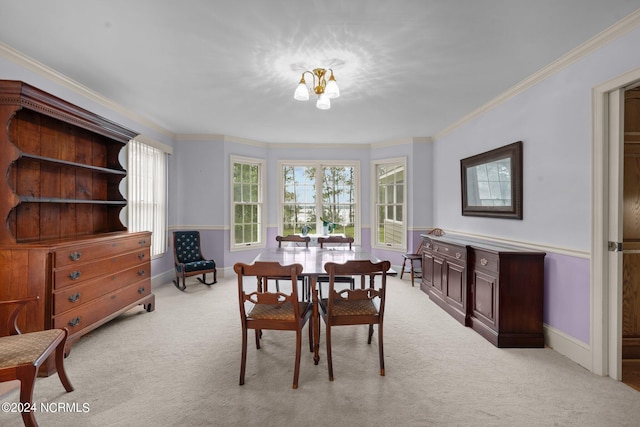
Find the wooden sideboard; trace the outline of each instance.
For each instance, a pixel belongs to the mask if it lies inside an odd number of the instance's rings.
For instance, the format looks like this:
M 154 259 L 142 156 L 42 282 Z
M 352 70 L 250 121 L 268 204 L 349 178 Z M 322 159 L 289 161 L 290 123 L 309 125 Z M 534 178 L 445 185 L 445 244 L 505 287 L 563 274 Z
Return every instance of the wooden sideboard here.
M 434 302 L 462 324 L 472 328 L 497 347 L 544 347 L 543 324 L 544 265 L 545 253 L 516 247 L 475 240 L 446 236 L 422 235 L 424 240 L 422 289 Z
M 7 300 L 38 296 L 38 301 L 27 305 L 18 318 L 18 326 L 24 332 L 63 327 L 69 330 L 66 353 L 78 338 L 132 307 L 142 304 L 147 311 L 154 310 L 154 296 L 150 291 L 150 232 L 130 233 L 120 220 L 120 213 L 127 203 L 119 188 L 127 174 L 120 162 L 121 151 L 129 140 L 138 134 L 110 121 L 22 82 L 0 80 L 0 183 L 0 299 Z M 44 364 L 41 373 L 50 374 L 56 368 L 52 360 Z M 6 325 L 0 325 L 0 335 L 7 335 Z

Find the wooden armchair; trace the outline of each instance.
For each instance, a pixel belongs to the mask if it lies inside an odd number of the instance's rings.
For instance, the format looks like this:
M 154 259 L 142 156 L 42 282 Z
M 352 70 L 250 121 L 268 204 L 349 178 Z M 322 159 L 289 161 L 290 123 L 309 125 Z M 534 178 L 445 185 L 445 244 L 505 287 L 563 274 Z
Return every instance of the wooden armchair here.
M 12 334 L 8 336 L 0 337 L 0 381 L 20 380 L 20 402 L 24 408 L 33 408 L 33 392 L 39 366 L 55 352 L 55 363 L 58 375 L 66 391 L 70 392 L 74 390 L 64 370 L 64 350 L 68 333 L 67 329 L 52 329 L 21 334 L 17 326 L 17 318 L 20 311 L 28 302 L 38 300 L 38 296 L 18 300 L 0 301 L 0 306 L 16 306 L 9 316 L 8 327 Z M 24 424 L 28 427 L 38 426 L 35 416 L 35 411 L 25 411 L 21 413 Z
M 237 262 L 234 267 L 238 280 L 239 305 L 242 325 L 242 346 L 241 367 L 239 384 L 243 385 L 245 381 L 247 342 L 247 335 L 248 329 L 255 329 L 256 348 L 260 349 L 261 330 L 288 330 L 296 332 L 296 347 L 293 384 L 295 390 L 298 386 L 301 352 L 302 330 L 306 322 L 311 318 L 312 306 L 309 301 L 300 301 L 297 294 L 297 286 L 292 286 L 290 293 L 275 292 L 271 293 L 265 290 L 261 283 L 268 278 L 275 277 L 286 277 L 294 283 L 304 268 L 299 264 L 283 266 L 276 262 L 256 262 L 252 265 Z M 311 319 L 309 329 L 310 350 L 313 351 L 313 328 Z M 258 290 L 255 291 L 256 279 L 258 283 Z M 245 278 L 250 278 L 245 286 Z
M 202 274 L 202 278 L 196 278 L 202 283 L 209 286 L 218 282 L 215 261 L 209 259 L 205 259 L 201 250 L 200 235 L 199 231 L 174 231 L 173 236 L 174 258 L 176 275 L 175 286 L 183 292 L 186 288 L 186 277 Z M 210 283 L 206 282 L 206 273 L 213 273 L 213 282 Z M 182 278 L 182 287 L 180 284 L 180 278 Z
M 368 260 L 352 260 L 342 264 L 330 262 L 325 264 L 325 269 L 329 275 L 329 293 L 328 298 L 320 300 L 320 312 L 326 324 L 326 337 L 328 372 L 330 382 L 334 379 L 333 373 L 331 331 L 333 326 L 356 325 L 369 325 L 368 344 L 371 344 L 374 323 L 378 325 L 378 339 L 380 375 L 385 376 L 383 344 L 383 324 L 385 305 L 386 284 L 387 272 L 391 266 L 389 261 L 374 263 Z M 338 277 L 344 275 L 360 277 L 362 285 L 360 289 L 345 289 L 337 290 L 335 284 Z

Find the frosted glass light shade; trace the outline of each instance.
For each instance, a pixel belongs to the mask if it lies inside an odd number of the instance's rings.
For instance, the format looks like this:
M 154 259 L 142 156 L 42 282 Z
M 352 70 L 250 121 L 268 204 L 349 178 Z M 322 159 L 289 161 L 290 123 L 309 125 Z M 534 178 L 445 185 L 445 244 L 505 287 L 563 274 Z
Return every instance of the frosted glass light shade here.
M 339 89 L 337 84 L 335 80 L 331 79 L 330 79 L 326 86 L 325 91 L 324 93 L 330 98 L 338 98 L 340 95 Z
M 326 110 L 330 109 L 330 98 L 324 93 L 318 97 L 318 99 L 316 105 L 317 108 L 322 110 Z
M 294 93 L 294 99 L 300 101 L 307 101 L 309 98 L 309 90 L 306 85 L 305 83 L 301 82 L 297 87 Z

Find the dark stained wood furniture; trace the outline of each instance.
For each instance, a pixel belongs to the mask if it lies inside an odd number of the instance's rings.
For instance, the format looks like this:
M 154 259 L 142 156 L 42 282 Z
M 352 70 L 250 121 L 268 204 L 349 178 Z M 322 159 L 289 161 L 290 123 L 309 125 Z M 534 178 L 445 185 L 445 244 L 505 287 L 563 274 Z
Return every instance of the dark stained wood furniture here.
M 35 417 L 38 407 L 33 403 L 33 392 L 39 367 L 52 355 L 54 355 L 58 376 L 66 391 L 70 392 L 74 390 L 66 374 L 64 367 L 64 352 L 68 331 L 64 329 L 53 329 L 21 334 L 16 321 L 19 313 L 24 306 L 31 301 L 38 301 L 38 296 L 19 300 L 0 301 L 0 306 L 7 307 L 10 314 L 6 326 L 12 335 L 0 337 L 0 381 L 20 380 L 20 403 L 22 407 L 21 416 L 26 427 L 38 427 Z
M 252 265 L 237 262 L 234 266 L 234 270 L 237 275 L 238 281 L 239 306 L 242 326 L 242 344 L 241 367 L 239 384 L 243 386 L 245 379 L 248 329 L 254 329 L 255 335 L 256 348 L 260 349 L 261 330 L 287 330 L 296 332 L 296 346 L 293 383 L 292 388 L 297 389 L 299 376 L 301 352 L 302 330 L 306 322 L 310 319 L 312 311 L 311 303 L 307 301 L 300 301 L 297 294 L 297 286 L 291 286 L 291 293 L 275 292 L 271 293 L 264 289 L 261 283 L 271 277 L 288 277 L 294 284 L 304 268 L 300 264 L 282 265 L 276 262 L 256 262 Z M 313 319 L 309 326 L 310 349 L 313 350 Z M 245 286 L 245 277 L 249 279 Z M 256 290 L 256 279 L 258 283 L 258 290 Z
M 421 288 L 438 305 L 464 325 L 472 328 L 497 347 L 544 347 L 543 324 L 544 265 L 545 253 L 511 246 L 448 236 L 438 236 L 423 235 L 424 242 L 423 259 L 423 276 Z
M 403 263 L 400 276 L 402 280 L 406 266 L 407 260 L 410 264 L 410 268 L 411 278 L 412 287 L 415 286 L 415 277 L 421 278 L 422 268 L 422 254 L 424 242 L 422 239 L 418 247 L 414 253 L 407 253 L 403 254 Z M 414 264 L 417 262 L 418 263 L 418 267 Z
M 351 250 L 354 242 L 354 238 L 338 235 L 332 235 L 327 237 L 319 237 L 318 242 L 321 249 L 325 248 L 337 247 L 337 249 L 342 249 L 346 250 L 348 244 L 348 249 Z M 353 277 L 345 276 L 339 276 L 335 278 L 335 283 L 348 283 L 353 290 L 355 286 L 355 280 Z M 320 298 L 322 298 L 322 283 L 329 283 L 329 277 L 321 274 L 317 279 Z
M 390 267 L 390 261 L 385 261 L 374 263 L 369 260 L 350 260 L 343 264 L 334 263 L 332 262 L 325 264 L 325 269 L 329 275 L 329 288 L 328 297 L 320 301 L 321 315 L 326 324 L 326 337 L 328 370 L 329 380 L 334 381 L 332 357 L 331 328 L 336 326 L 355 325 L 368 325 L 368 344 L 372 343 L 373 325 L 378 324 L 378 339 L 380 376 L 385 376 L 383 340 L 383 324 L 385 304 L 386 282 L 386 274 Z M 356 276 L 360 278 L 362 285 L 360 289 L 335 289 L 336 278 L 346 275 L 350 277 Z M 376 276 L 381 276 L 377 281 Z
M 276 262 L 285 265 L 296 263 L 302 264 L 303 268 L 301 275 L 307 278 L 310 288 L 312 296 L 312 302 L 313 316 L 315 320 L 319 320 L 318 301 L 317 278 L 321 275 L 327 276 L 324 266 L 329 262 L 340 263 L 344 263 L 350 260 L 368 260 L 374 263 L 381 262 L 378 258 L 372 254 L 362 250 L 359 246 L 354 246 L 352 250 L 340 250 L 322 249 L 318 247 L 311 247 L 307 248 L 299 247 L 267 248 L 261 251 L 253 262 L 260 262 L 265 261 Z M 318 364 L 320 359 L 319 354 L 319 347 L 320 321 L 314 321 L 313 333 L 314 351 L 314 363 Z
M 128 204 L 118 189 L 127 173 L 118 159 L 123 148 L 136 133 L 22 82 L 2 80 L 0 84 L 0 121 L 3 125 L 0 136 L 0 218 L 3 224 L 0 228 L 0 300 L 12 300 L 35 296 L 40 297 L 38 303 L 27 306 L 17 321 L 24 333 L 66 327 L 69 331 L 65 352 L 69 353 L 71 344 L 83 335 L 132 307 L 143 305 L 149 311 L 153 310 L 154 296 L 150 291 L 150 232 L 130 233 L 120 220 L 120 212 Z M 41 373 L 49 374 L 55 370 L 55 364 L 49 361 L 42 366 Z M 0 335 L 8 335 L 9 331 L 0 326 Z

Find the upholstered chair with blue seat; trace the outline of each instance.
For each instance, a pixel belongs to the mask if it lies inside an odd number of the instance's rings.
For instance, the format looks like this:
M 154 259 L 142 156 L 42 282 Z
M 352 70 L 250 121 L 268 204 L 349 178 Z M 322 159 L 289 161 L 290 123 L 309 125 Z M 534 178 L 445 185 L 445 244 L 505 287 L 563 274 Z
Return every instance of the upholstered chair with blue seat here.
M 174 256 L 176 275 L 175 286 L 183 292 L 186 288 L 186 277 L 202 274 L 202 278 L 198 277 L 198 281 L 208 286 L 217 283 L 217 274 L 215 261 L 204 257 L 201 250 L 201 243 L 199 231 L 173 231 Z M 213 273 L 213 281 L 209 283 L 206 280 L 206 273 Z M 182 277 L 182 285 L 179 283 Z

